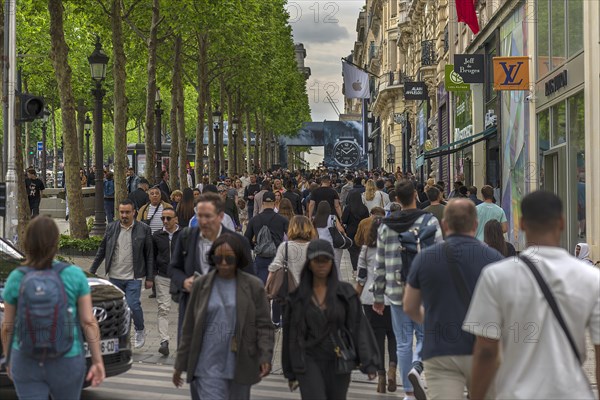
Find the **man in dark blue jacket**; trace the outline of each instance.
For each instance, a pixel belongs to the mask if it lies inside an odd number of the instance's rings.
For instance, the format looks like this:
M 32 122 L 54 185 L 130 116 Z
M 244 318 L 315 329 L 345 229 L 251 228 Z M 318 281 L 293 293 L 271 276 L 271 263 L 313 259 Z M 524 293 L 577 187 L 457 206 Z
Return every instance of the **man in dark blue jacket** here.
M 207 256 L 213 242 L 221 235 L 225 233 L 237 234 L 221 225 L 224 213 L 224 202 L 217 193 L 205 193 L 200 196 L 196 205 L 196 216 L 198 220 L 198 227 L 184 229 L 177 238 L 167 273 L 180 293 L 179 300 L 178 339 L 181 334 L 181 329 L 189 295 L 196 275 L 203 275 L 209 272 L 211 268 Z M 247 250 L 248 260 L 252 260 L 249 242 L 244 237 L 243 241 Z M 251 272 L 251 264 L 242 268 L 247 272 Z

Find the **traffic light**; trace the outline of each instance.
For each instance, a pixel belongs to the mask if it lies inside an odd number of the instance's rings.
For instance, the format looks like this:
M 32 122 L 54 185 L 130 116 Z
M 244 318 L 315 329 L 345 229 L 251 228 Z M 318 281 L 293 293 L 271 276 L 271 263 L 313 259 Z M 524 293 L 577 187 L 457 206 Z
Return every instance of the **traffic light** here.
M 20 101 L 20 116 L 19 120 L 23 122 L 26 121 L 31 121 L 43 118 L 44 106 L 45 106 L 43 97 L 31 95 L 24 93 L 19 95 Z
M 34 151 L 33 147 L 29 147 L 28 152 L 29 155 L 34 155 Z
M 7 199 L 6 190 L 6 183 L 4 182 L 0 182 L 0 216 L 5 217 L 6 215 L 6 203 Z

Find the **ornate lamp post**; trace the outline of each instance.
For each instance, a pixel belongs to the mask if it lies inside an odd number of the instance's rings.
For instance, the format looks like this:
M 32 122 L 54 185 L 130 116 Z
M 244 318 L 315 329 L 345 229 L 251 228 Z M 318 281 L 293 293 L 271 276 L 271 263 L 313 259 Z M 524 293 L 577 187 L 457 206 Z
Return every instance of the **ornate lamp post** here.
M 234 144 L 234 174 L 238 173 L 237 169 L 238 163 L 238 153 L 237 140 L 237 136 L 239 125 L 239 121 L 235 115 L 231 121 L 232 125 L 232 137 Z
M 216 106 L 214 111 L 212 115 L 213 119 L 213 127 L 215 138 L 214 142 L 215 146 L 215 168 L 217 179 L 220 175 L 220 158 L 221 150 L 219 142 L 219 134 L 220 122 L 222 114 L 219 110 L 218 106 Z
M 91 172 L 90 149 L 90 131 L 92 127 L 92 122 L 88 114 L 87 113 L 85 119 L 84 123 L 84 127 L 86 139 L 86 149 L 87 153 L 86 158 L 86 168 L 89 174 Z
M 160 180 L 160 175 L 162 171 L 162 117 L 163 111 L 161 108 L 161 104 L 162 100 L 161 98 L 160 89 L 157 88 L 155 100 L 155 111 L 156 117 L 155 136 L 156 158 L 155 174 L 157 184 Z
M 47 127 L 48 117 L 50 113 L 45 109 L 43 113 L 42 136 L 42 145 L 41 164 L 42 180 L 45 186 L 46 185 L 46 181 L 47 159 L 46 147 L 47 135 Z
M 103 98 L 106 92 L 102 87 L 102 82 L 106 76 L 106 69 L 109 58 L 104 51 L 100 42 L 99 37 L 97 37 L 94 51 L 88 58 L 90 66 L 92 80 L 94 81 L 95 87 L 91 92 L 95 99 L 94 116 L 94 137 L 95 159 L 96 170 L 95 191 L 95 220 L 90 235 L 103 236 L 106 228 L 106 217 L 104 209 L 103 182 L 102 176 L 103 170 L 103 113 L 102 106 Z

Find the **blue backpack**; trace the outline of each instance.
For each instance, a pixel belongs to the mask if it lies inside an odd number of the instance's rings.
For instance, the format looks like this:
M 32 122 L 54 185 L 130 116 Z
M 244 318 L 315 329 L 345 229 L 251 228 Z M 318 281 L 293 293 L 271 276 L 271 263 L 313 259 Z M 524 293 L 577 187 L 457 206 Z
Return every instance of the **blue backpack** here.
M 21 282 L 17 307 L 16 330 L 16 338 L 21 352 L 34 359 L 40 360 L 60 358 L 70 350 L 74 341 L 74 313 L 68 303 L 68 299 L 64 284 L 59 274 L 70 265 L 65 263 L 55 263 L 51 268 L 40 270 L 29 267 L 21 267 L 17 269 L 25 274 Z
M 414 259 L 423 249 L 432 245 L 435 243 L 435 237 L 437 230 L 437 225 L 428 225 L 434 214 L 428 213 L 423 216 L 421 224 L 416 228 L 403 232 L 398 235 L 400 244 L 399 250 L 401 255 L 402 265 L 400 273 L 400 283 L 406 283 L 412 263 Z

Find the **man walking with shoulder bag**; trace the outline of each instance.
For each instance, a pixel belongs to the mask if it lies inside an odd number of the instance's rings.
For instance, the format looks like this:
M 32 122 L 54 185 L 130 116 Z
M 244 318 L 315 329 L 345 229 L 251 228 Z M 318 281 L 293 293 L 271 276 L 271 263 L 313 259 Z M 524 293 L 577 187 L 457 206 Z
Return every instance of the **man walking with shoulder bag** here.
M 414 321 L 420 324 L 424 322 L 424 337 L 422 354 L 428 383 L 427 398 L 431 400 L 462 398 L 465 388 L 471 384 L 472 351 L 475 337 L 460 330 L 466 314 L 476 283 L 483 268 L 490 263 L 502 260 L 503 256 L 494 249 L 477 240 L 474 236 L 477 229 L 477 214 L 475 206 L 470 199 L 452 199 L 445 208 L 442 224 L 446 235 L 446 241 L 427 248 L 417 255 L 412 264 L 404 294 L 403 310 Z

